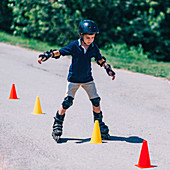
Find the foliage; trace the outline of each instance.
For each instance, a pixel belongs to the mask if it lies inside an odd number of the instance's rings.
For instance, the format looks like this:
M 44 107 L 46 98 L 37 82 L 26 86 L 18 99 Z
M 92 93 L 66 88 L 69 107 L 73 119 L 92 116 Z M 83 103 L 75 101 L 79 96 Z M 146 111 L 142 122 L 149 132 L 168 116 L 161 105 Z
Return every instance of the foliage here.
M 65 0 L 66 7 L 74 10 L 79 10 L 81 13 L 83 18 L 95 20 L 99 26 L 101 36 L 97 38 L 99 46 L 103 46 L 107 47 L 114 42 L 122 43 L 126 42 L 128 46 L 141 44 L 145 51 L 151 52 L 149 57 L 154 59 L 166 61 L 170 61 L 170 28 L 170 1 L 166 0 L 156 0 L 158 1 L 150 0 L 97 0 L 88 0 L 84 1 L 70 0 L 69 1 Z
M 9 0 L 14 15 L 13 22 L 11 27 L 15 35 L 22 35 L 38 39 L 52 43 L 56 43 L 59 45 L 65 45 L 78 37 L 78 31 L 77 33 L 79 22 L 83 19 L 92 19 L 99 25 L 100 35 L 95 38 L 99 46 L 100 47 L 105 47 L 105 49 L 109 47 L 114 43 L 125 43 L 129 46 L 138 46 L 140 43 L 144 49 L 144 52 L 149 51 L 149 58 L 155 59 L 159 61 L 170 61 L 170 14 L 170 0 L 96 0 L 49 0 Z
M 3 0 L 1 1 L 0 2 L 0 8 L 1 6 L 0 11 L 0 30 L 3 30 L 7 32 L 11 32 L 10 29 L 11 24 L 12 20 L 12 9 L 8 8 L 8 0 Z
M 79 24 L 80 20 L 80 15 L 77 11 L 73 14 L 71 14 L 70 10 L 63 4 L 58 2 L 52 3 L 50 1 L 46 0 L 14 0 L 16 1 L 12 1 L 11 5 L 14 6 L 13 10 L 14 18 L 13 23 L 11 28 L 14 30 L 14 35 L 23 35 L 52 43 L 56 43 L 59 45 L 64 45 L 68 43 L 69 41 L 74 39 L 77 35 L 77 25 Z

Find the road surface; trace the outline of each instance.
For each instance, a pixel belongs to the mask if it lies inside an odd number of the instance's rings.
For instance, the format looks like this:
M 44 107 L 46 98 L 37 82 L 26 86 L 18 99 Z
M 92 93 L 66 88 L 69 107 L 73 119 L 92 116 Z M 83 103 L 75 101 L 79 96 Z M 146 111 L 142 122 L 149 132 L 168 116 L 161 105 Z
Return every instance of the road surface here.
M 92 133 L 94 124 L 93 125 L 92 109 L 91 104 L 84 90 L 80 88 L 76 95 L 73 106 L 69 109 L 65 118 L 63 138 L 61 143 L 57 144 L 51 136 L 53 118 L 64 98 L 67 79 L 68 68 L 70 63 L 70 58 L 64 56 L 58 60 L 51 59 L 41 65 L 37 63 L 38 52 L 11 45 L 0 43 L 0 135 L 0 169 L 5 170 L 96 170 L 100 169 L 105 170 L 133 170 L 140 169 L 133 165 L 138 163 L 140 153 L 143 140 L 147 140 L 150 154 L 151 164 L 157 166 L 153 169 L 160 170 L 169 170 L 170 162 L 170 83 L 168 80 L 122 70 L 116 70 L 117 76 L 114 81 L 106 74 L 105 70 L 96 64 L 92 64 L 93 75 L 101 99 L 101 107 L 104 114 L 104 120 L 110 129 L 111 141 L 105 141 L 101 144 L 89 144 Z M 37 115 L 32 114 L 37 96 L 39 96 L 43 114 Z M 11 86 L 14 82 L 17 90 L 18 100 L 8 100 Z

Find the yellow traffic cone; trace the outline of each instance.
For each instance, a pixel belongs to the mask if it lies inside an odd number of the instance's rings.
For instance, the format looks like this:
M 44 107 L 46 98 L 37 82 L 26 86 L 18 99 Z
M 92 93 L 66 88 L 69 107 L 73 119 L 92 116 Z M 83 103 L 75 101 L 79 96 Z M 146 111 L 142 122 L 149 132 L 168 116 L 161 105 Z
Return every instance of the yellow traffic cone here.
M 90 143 L 96 144 L 94 143 L 102 143 L 101 132 L 100 133 L 99 121 L 97 120 L 95 120 L 95 122 L 92 135 Z
M 41 108 L 39 97 L 37 95 L 36 101 L 33 112 L 33 114 L 43 114 Z

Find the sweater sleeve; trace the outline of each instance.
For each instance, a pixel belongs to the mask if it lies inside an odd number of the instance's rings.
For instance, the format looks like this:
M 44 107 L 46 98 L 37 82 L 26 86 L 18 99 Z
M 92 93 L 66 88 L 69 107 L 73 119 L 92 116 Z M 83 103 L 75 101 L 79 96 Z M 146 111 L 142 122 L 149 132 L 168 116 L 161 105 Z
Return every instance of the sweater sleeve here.
M 101 60 L 102 58 L 102 56 L 97 45 L 95 43 L 96 52 L 95 61 Z
M 74 43 L 71 43 L 69 44 L 65 47 L 64 47 L 59 50 L 60 54 L 64 56 L 67 55 L 71 55 L 72 54 L 73 44 Z

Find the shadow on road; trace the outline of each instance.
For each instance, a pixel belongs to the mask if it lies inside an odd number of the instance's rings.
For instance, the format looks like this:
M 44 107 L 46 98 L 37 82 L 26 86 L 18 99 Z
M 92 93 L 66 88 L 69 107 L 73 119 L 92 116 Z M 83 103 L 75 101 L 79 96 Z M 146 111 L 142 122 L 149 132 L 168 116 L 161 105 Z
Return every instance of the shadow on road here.
M 111 136 L 110 140 L 113 141 L 125 141 L 129 143 L 142 143 L 144 139 L 141 138 L 137 136 L 123 137 Z
M 111 136 L 109 140 L 103 140 L 103 143 L 108 143 L 105 141 L 124 141 L 130 143 L 142 143 L 144 139 L 141 138 L 137 136 L 124 137 L 112 136 Z M 82 139 L 78 138 L 60 138 L 59 144 L 60 143 L 67 143 L 69 141 L 75 141 L 75 143 L 79 144 L 83 143 L 90 142 L 91 138 Z
M 69 141 L 77 141 L 74 143 L 81 143 L 90 142 L 90 140 L 91 138 L 82 139 L 78 138 L 60 138 L 59 142 L 57 143 L 67 143 Z

